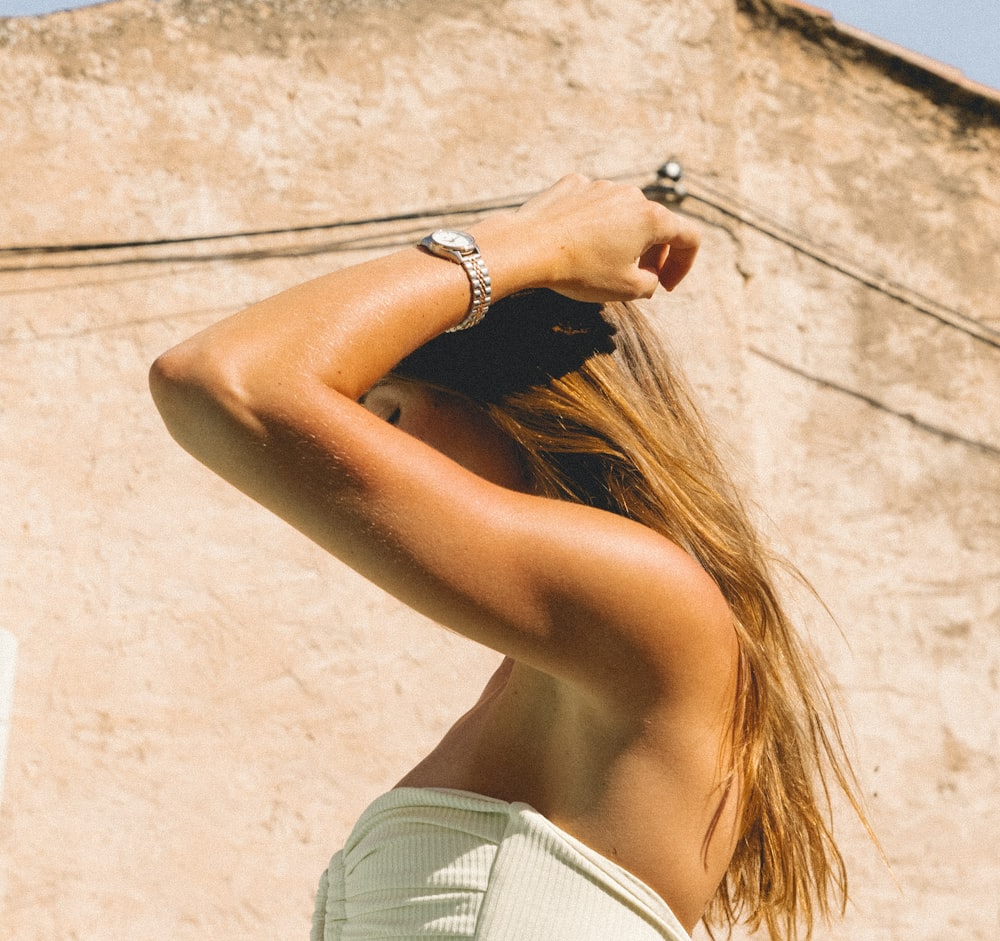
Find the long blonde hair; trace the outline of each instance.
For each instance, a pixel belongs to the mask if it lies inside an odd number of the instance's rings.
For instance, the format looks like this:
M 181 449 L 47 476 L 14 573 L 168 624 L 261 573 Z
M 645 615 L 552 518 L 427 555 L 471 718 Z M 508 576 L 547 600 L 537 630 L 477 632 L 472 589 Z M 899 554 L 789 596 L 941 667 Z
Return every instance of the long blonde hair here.
M 518 445 L 536 492 L 597 507 L 635 519 L 685 548 L 713 578 L 730 606 L 738 638 L 737 688 L 732 718 L 732 781 L 739 782 L 739 838 L 727 872 L 705 914 L 705 925 L 730 928 L 742 920 L 754 931 L 764 924 L 774 939 L 809 938 L 817 913 L 827 919 L 834 909 L 842 913 L 847 899 L 847 872 L 832 831 L 831 784 L 841 790 L 871 835 L 827 689 L 811 655 L 804 649 L 778 597 L 772 570 L 776 560 L 766 551 L 735 488 L 717 456 L 708 431 L 684 383 L 643 314 L 632 304 L 578 305 L 550 293 L 516 300 L 467 334 L 445 334 L 400 365 L 402 375 L 454 389 L 474 399 Z M 531 377 L 558 362 L 545 381 L 510 377 L 520 371 Z M 577 346 L 567 354 L 557 351 L 563 337 Z
M 734 776 L 740 781 L 740 838 L 728 869 L 705 915 L 705 924 L 730 928 L 743 919 L 753 931 L 764 925 L 776 940 L 810 936 L 816 913 L 828 919 L 832 909 L 843 913 L 847 897 L 847 873 L 831 827 L 830 784 L 842 790 L 870 833 L 827 690 L 812 657 L 803 647 L 779 600 L 772 572 L 772 563 L 712 445 L 711 437 L 687 389 L 643 315 L 632 305 L 606 305 L 603 315 L 616 329 L 614 351 L 591 356 L 579 369 L 486 406 L 494 421 L 521 446 L 533 482 L 542 494 L 601 507 L 637 520 L 685 548 L 714 579 L 731 608 L 739 641 L 737 696 L 732 720 Z

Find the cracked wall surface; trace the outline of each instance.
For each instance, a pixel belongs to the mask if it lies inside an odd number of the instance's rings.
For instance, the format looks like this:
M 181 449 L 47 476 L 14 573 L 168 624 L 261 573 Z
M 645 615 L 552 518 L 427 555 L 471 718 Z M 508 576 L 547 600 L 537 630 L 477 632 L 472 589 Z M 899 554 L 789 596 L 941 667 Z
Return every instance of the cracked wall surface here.
M 844 634 L 794 585 L 805 631 L 824 653 L 849 725 L 860 779 L 897 882 L 846 813 L 838 819 L 855 886 L 846 921 L 818 932 L 818 939 L 991 941 L 1000 929 L 996 856 L 1000 656 L 1000 313 L 993 296 L 998 279 L 1000 107 L 910 62 L 879 53 L 817 12 L 765 0 L 511 0 L 466 2 L 117 0 L 95 7 L 36 19 L 0 20 L 0 172 L 5 200 L 0 227 L 0 250 L 0 480 L 7 501 L 0 542 L 0 626 L 18 639 L 18 659 L 0 823 L 0 935 L 14 939 L 307 937 L 315 881 L 362 807 L 405 773 L 476 696 L 498 658 L 413 616 L 196 465 L 167 438 L 146 392 L 146 368 L 158 352 L 230 311 L 306 278 L 413 241 L 438 220 L 398 216 L 515 200 L 571 170 L 650 182 L 667 156 L 678 156 L 689 192 L 680 209 L 701 221 L 705 243 L 695 272 L 676 293 L 653 304 L 772 539 L 812 580 Z M 38 246 L 107 246 L 54 253 Z

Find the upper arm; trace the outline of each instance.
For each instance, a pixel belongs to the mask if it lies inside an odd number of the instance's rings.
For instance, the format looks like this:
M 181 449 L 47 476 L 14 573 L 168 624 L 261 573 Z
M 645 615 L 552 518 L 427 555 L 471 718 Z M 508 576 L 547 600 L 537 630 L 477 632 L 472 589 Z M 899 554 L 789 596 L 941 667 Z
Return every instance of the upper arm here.
M 729 612 L 712 580 L 682 549 L 638 523 L 595 509 L 514 491 L 488 482 L 321 384 L 302 382 L 267 401 L 249 405 L 236 388 L 208 389 L 202 380 L 188 383 L 171 376 L 169 361 L 154 370 L 153 393 L 175 438 L 198 458 L 363 575 L 415 609 L 451 629 L 553 675 L 601 691 L 633 696 L 685 681 L 700 663 L 709 663 L 730 632 Z

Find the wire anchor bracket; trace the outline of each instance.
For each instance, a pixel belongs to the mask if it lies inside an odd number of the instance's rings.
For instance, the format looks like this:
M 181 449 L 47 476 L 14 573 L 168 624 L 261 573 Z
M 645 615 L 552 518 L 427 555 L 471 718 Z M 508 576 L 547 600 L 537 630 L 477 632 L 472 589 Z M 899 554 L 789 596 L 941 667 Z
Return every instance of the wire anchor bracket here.
M 643 188 L 644 194 L 650 199 L 657 202 L 676 205 L 683 201 L 688 194 L 687 186 L 682 182 L 683 172 L 682 166 L 676 157 L 670 157 L 657 171 L 657 181 Z

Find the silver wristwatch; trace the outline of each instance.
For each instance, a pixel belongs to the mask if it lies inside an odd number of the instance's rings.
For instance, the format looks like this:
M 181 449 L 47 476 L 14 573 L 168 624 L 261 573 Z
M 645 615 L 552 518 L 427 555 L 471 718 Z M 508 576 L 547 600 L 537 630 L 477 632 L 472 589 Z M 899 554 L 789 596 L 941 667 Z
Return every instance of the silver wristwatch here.
M 432 254 L 460 263 L 470 280 L 471 294 L 471 303 L 466 317 L 457 325 L 451 328 L 446 332 L 452 332 L 466 329 L 475 325 L 483 319 L 492 300 L 492 292 L 490 276 L 474 238 L 466 232 L 446 229 L 438 229 L 427 236 L 418 244 Z

